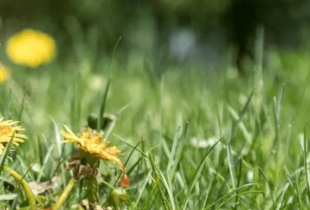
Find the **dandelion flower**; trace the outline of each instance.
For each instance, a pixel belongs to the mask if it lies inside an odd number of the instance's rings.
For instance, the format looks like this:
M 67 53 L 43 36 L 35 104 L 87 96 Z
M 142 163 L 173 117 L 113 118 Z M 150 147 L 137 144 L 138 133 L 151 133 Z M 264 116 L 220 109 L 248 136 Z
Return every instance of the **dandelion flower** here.
M 49 35 L 42 32 L 30 29 L 26 29 L 21 32 L 14 35 L 7 41 L 6 51 L 10 59 L 15 63 L 25 65 L 29 67 L 34 68 L 42 64 L 50 62 L 55 56 L 56 48 L 55 41 Z
M 4 67 L 4 66 L 0 64 L 0 83 L 3 83 L 7 81 L 10 76 L 8 69 Z
M 81 133 L 80 137 L 76 136 L 65 124 L 64 126 L 66 131 L 61 130 L 60 132 L 66 139 L 61 143 L 68 143 L 66 142 L 76 143 L 80 150 L 86 153 L 93 158 L 98 159 L 109 160 L 119 165 L 123 173 L 121 181 L 121 185 L 124 187 L 128 187 L 130 183 L 130 180 L 128 176 L 125 171 L 125 167 L 117 156 L 121 153 L 116 146 L 112 146 L 108 147 L 109 142 L 105 140 L 103 136 L 96 131 L 92 130 L 93 129 L 88 128 Z M 70 168 L 81 164 L 81 162 L 75 158 L 73 158 L 72 165 Z M 90 170 L 86 163 L 84 170 Z M 96 174 L 96 172 L 92 172 L 91 174 Z M 79 174 L 78 177 L 79 179 Z
M 24 128 L 20 126 L 13 126 L 18 123 L 18 121 L 6 120 L 8 121 L 3 121 L 3 118 L 0 118 L 0 155 L 2 154 L 5 148 L 5 146 L 12 138 L 14 131 L 15 133 L 12 143 L 17 146 L 24 141 L 24 140 L 28 138 L 23 134 L 17 133 L 17 131 L 24 131 Z

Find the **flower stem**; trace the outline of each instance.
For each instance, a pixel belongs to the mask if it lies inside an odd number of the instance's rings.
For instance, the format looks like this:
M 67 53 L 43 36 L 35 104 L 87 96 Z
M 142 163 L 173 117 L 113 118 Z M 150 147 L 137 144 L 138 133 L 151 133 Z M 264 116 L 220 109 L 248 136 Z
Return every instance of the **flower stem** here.
M 75 184 L 75 182 L 74 178 L 71 178 L 71 179 L 65 189 L 62 194 L 59 198 L 56 203 L 52 209 L 52 210 L 56 210 L 60 209 L 60 208 L 65 201 L 69 195 L 71 191 Z
M 35 210 L 36 208 L 36 202 L 35 197 L 33 193 L 26 180 L 20 175 L 15 171 L 8 167 L 4 165 L 3 169 L 5 169 L 3 170 L 10 173 L 10 174 L 16 181 L 21 182 L 22 185 L 28 199 L 29 205 L 30 206 L 32 210 Z

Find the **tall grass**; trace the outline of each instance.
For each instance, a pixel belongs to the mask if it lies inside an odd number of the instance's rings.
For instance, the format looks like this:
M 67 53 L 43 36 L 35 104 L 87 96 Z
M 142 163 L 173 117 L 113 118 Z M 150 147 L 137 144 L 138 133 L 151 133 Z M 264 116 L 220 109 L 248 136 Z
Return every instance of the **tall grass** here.
M 72 145 L 60 144 L 59 130 L 65 122 L 77 132 L 87 124 L 87 118 L 91 113 L 105 112 L 117 114 L 117 121 L 105 130 L 108 140 L 122 151 L 121 159 L 126 163 L 127 172 L 132 181 L 130 187 L 126 189 L 128 200 L 120 203 L 120 207 L 130 209 L 305 209 L 309 206 L 308 153 L 308 142 L 306 122 L 309 116 L 310 98 L 308 92 L 310 61 L 301 51 L 298 55 L 286 54 L 271 50 L 270 59 L 278 58 L 278 64 L 262 71 L 262 49 L 258 50 L 258 60 L 249 78 L 231 77 L 232 73 L 236 73 L 228 63 L 227 68 L 212 72 L 194 65 L 174 66 L 167 66 L 164 75 L 157 77 L 152 67 L 154 62 L 138 51 L 132 51 L 126 62 L 117 53 L 110 67 L 110 59 L 103 59 L 99 65 L 87 56 L 87 44 L 80 43 L 85 52 L 74 52 L 80 56 L 77 62 L 68 61 L 66 66 L 56 62 L 32 71 L 12 68 L 14 78 L 1 86 L 0 116 L 13 119 L 20 119 L 29 138 L 14 152 L 10 152 L 5 163 L 21 174 L 29 182 L 40 182 L 51 180 L 55 176 L 59 178 L 54 188 L 39 198 L 41 205 L 52 205 L 71 178 L 71 172 L 66 171 L 66 166 L 74 151 Z M 0 208 L 9 207 L 14 208 L 28 206 L 19 184 L 9 179 L 7 173 L 1 173 L 0 178 Z M 109 195 L 114 188 L 120 187 L 118 180 L 120 172 L 114 165 L 108 163 L 100 165 L 99 191 L 101 206 L 112 204 Z M 80 202 L 80 187 L 76 185 L 62 209 L 77 209 Z M 16 188 L 11 193 L 5 188 L 3 182 L 10 183 Z M 104 86 L 111 78 L 108 95 L 104 95 Z M 100 108 L 103 99 L 106 105 Z

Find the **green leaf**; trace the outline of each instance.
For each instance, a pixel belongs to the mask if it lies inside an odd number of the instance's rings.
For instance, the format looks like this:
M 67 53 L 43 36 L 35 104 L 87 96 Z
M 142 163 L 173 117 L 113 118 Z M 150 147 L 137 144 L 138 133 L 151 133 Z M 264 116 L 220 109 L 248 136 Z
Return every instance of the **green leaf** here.
M 9 143 L 7 144 L 6 148 L 2 154 L 0 158 L 0 174 L 2 173 L 4 165 L 10 150 L 13 140 L 15 136 L 15 131 L 14 131 Z
M 97 127 L 97 131 L 100 132 L 102 126 L 103 120 L 103 115 L 105 110 L 106 100 L 108 93 L 110 83 L 111 79 L 112 78 L 109 78 L 106 84 L 105 89 L 103 94 L 100 108 L 98 118 Z
M 11 200 L 15 199 L 17 196 L 17 194 L 6 194 L 4 195 L 0 195 L 0 201 Z

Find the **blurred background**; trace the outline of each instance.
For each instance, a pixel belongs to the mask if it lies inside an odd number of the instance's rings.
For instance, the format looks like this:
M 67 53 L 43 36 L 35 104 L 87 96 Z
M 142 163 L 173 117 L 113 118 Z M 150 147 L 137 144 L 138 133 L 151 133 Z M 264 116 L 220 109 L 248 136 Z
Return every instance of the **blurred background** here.
M 56 40 L 58 49 L 57 61 L 64 62 L 70 60 L 75 64 L 80 56 L 88 56 L 96 63 L 100 65 L 99 61 L 111 54 L 121 36 L 117 49 L 119 59 L 129 59 L 130 52 L 137 51 L 141 53 L 147 58 L 155 59 L 157 64 L 151 67 L 157 72 L 163 72 L 168 64 L 179 64 L 193 62 L 201 64 L 208 67 L 212 66 L 220 70 L 227 61 L 239 69 L 244 68 L 243 59 L 253 60 L 254 54 L 255 37 L 258 25 L 264 27 L 265 48 L 270 50 L 275 48 L 281 51 L 301 51 L 307 49 L 309 42 L 310 4 L 308 0 L 275 0 L 271 1 L 265 0 L 224 0 L 212 1 L 198 0 L 194 1 L 186 0 L 151 0 L 147 1 L 137 0 L 120 1 L 116 0 L 95 0 L 91 1 L 83 0 L 54 1 L 50 0 L 19 1 L 3 0 L 0 3 L 0 41 L 3 47 L 6 40 L 13 34 L 25 28 L 40 30 L 49 34 Z M 1 57 L 2 62 L 7 61 L 3 53 Z M 82 48 L 85 53 L 78 52 Z M 83 44 L 88 47 L 81 47 Z

